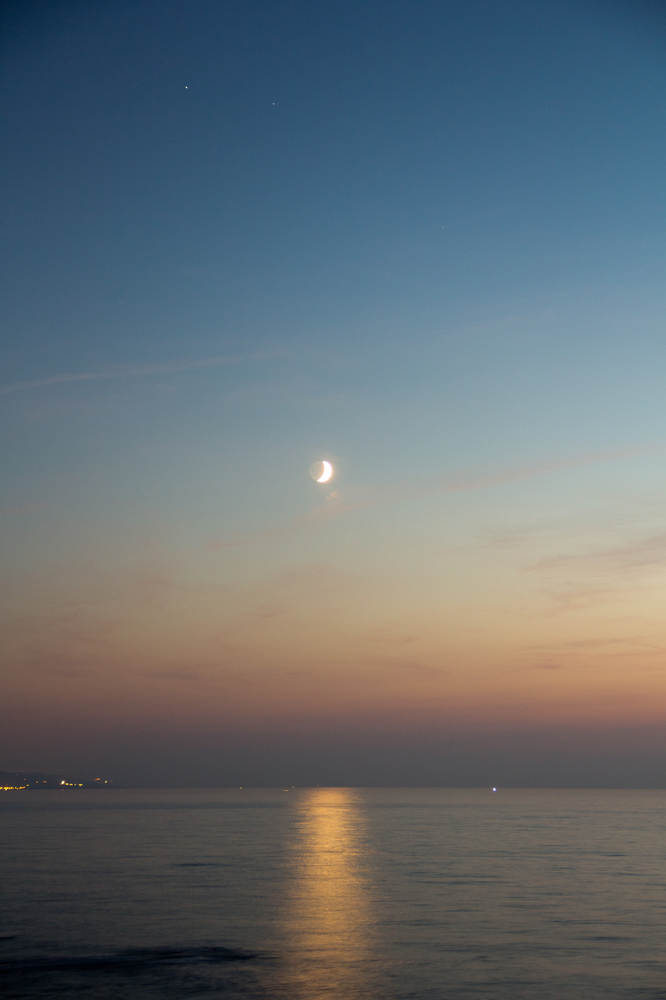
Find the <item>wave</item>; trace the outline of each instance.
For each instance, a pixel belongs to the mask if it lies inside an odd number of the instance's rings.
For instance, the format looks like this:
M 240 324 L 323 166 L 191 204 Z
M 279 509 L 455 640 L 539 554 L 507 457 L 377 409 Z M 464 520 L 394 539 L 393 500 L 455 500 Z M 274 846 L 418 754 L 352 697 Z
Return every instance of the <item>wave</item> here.
M 220 863 L 216 862 L 182 862 L 180 863 L 175 863 L 174 866 L 177 867 L 221 867 Z
M 167 965 L 218 964 L 249 961 L 258 957 L 256 953 L 216 946 L 206 946 L 191 948 L 172 948 L 166 947 L 146 949 L 135 949 L 103 955 L 83 956 L 38 956 L 20 959 L 0 961 L 0 973 L 7 973 L 30 970 L 37 971 L 71 970 L 102 971 L 112 968 L 137 968 Z

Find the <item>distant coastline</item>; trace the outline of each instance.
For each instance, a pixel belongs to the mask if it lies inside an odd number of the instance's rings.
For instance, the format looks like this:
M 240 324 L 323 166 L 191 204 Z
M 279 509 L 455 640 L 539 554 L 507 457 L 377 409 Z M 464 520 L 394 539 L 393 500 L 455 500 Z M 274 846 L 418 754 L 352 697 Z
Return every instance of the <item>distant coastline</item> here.
M 0 771 L 0 791 L 23 791 L 69 789 L 73 788 L 80 789 L 101 788 L 105 789 L 122 787 L 111 779 L 100 777 L 92 779 L 86 779 L 60 774 L 37 772 L 22 772 Z

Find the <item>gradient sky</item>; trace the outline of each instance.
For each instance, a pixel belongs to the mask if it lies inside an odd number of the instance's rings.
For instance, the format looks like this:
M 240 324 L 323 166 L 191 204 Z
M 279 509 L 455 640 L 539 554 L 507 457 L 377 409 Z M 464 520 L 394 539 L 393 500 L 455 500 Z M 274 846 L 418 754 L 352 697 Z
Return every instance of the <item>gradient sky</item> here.
M 393 784 L 662 785 L 666 782 L 666 8 L 649 0 L 363 0 L 309 3 L 298 0 L 102 0 L 98 3 L 21 1 L 3 5 L 3 324 L 1 380 L 2 672 L 0 767 L 100 774 L 130 785 Z M 333 462 L 335 479 L 320 487 L 307 474 L 318 458 Z

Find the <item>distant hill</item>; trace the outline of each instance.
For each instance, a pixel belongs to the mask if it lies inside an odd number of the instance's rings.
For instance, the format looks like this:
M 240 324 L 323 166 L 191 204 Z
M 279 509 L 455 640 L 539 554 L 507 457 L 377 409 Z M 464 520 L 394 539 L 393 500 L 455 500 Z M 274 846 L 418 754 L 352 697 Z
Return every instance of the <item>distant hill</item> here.
M 59 774 L 53 774 L 37 772 L 18 772 L 0 771 L 0 790 L 48 790 L 68 788 L 116 788 L 121 787 L 110 779 L 99 778 L 93 779 L 85 779 Z

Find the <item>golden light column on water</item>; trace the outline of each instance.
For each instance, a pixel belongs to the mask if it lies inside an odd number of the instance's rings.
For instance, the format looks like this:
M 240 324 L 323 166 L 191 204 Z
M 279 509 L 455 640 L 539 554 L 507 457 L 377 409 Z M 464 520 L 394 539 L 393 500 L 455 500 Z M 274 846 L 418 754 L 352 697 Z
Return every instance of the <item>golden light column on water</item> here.
M 293 891 L 289 896 L 285 921 L 290 945 L 298 954 L 296 979 L 289 984 L 293 995 L 301 1000 L 312 1000 L 324 996 L 349 1000 L 354 997 L 375 998 L 371 960 L 374 918 L 370 886 L 366 870 L 365 830 L 359 796 L 353 789 L 317 788 L 299 793 L 297 833 L 293 843 L 295 872 Z

